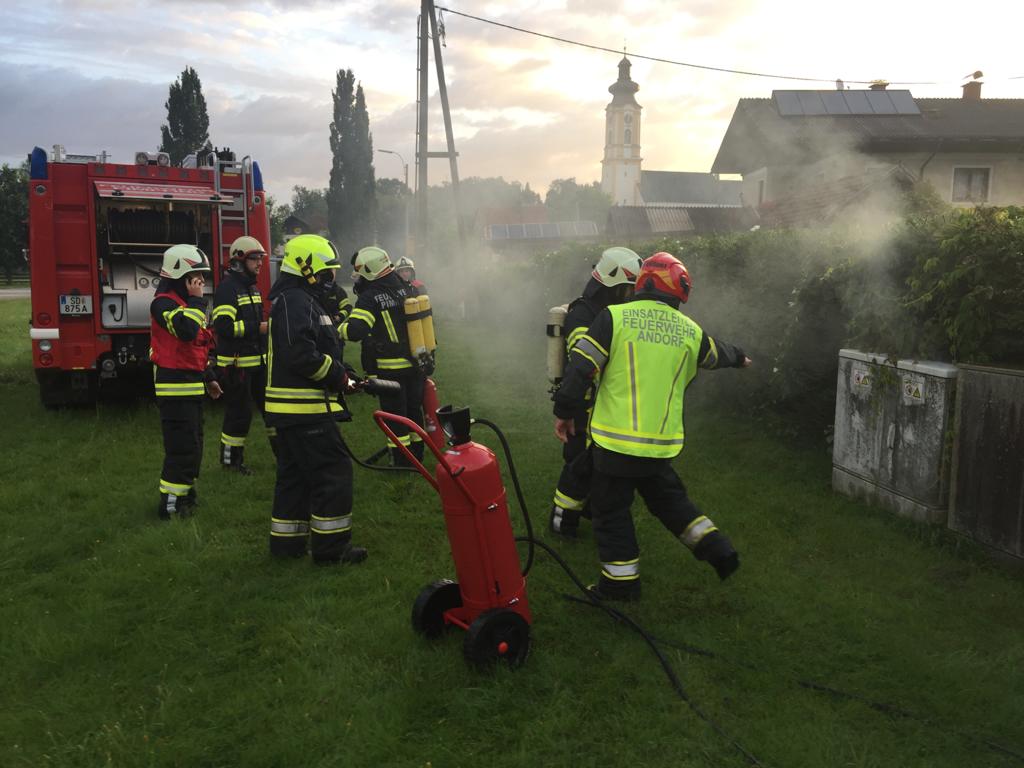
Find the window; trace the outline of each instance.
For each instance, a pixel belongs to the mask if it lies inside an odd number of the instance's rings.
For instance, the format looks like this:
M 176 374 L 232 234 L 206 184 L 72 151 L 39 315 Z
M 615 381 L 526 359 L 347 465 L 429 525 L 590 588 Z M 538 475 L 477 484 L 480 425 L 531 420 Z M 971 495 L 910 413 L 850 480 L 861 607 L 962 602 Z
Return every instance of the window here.
M 624 132 L 624 144 L 632 144 L 632 132 L 630 128 L 626 128 Z
M 988 202 L 991 168 L 959 167 L 953 169 L 953 179 L 952 202 L 964 202 L 979 203 Z
M 627 112 L 624 116 L 624 121 L 626 125 L 627 125 L 631 124 L 632 120 L 633 119 L 631 114 Z

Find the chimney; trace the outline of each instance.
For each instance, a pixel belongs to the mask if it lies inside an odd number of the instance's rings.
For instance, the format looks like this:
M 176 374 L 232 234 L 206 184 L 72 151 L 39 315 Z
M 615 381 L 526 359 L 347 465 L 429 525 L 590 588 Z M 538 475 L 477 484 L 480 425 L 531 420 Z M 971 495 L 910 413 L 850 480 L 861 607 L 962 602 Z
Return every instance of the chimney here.
M 981 91 L 982 81 L 979 79 L 983 76 L 983 72 L 979 70 L 970 75 L 973 79 L 962 86 L 963 92 L 962 98 L 966 100 L 981 100 Z
M 869 89 L 875 91 L 885 91 L 889 83 L 886 80 L 880 79 L 872 81 L 869 85 Z

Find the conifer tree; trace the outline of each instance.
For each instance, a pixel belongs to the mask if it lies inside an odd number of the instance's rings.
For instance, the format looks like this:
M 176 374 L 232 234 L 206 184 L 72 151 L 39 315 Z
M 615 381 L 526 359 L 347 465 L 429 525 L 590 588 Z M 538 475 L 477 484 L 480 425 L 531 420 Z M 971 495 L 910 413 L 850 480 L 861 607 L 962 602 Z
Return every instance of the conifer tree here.
M 356 84 L 352 70 L 338 70 L 336 88 L 333 92 L 334 118 L 330 127 L 330 144 L 332 152 L 332 166 L 327 198 L 330 235 L 343 255 L 351 254 L 361 247 L 375 243 L 376 221 L 375 175 L 372 160 L 372 137 L 369 130 L 369 119 L 362 87 Z
M 167 124 L 161 126 L 161 141 L 160 150 L 169 153 L 172 164 L 177 165 L 186 156 L 194 152 L 209 151 L 212 146 L 209 139 L 209 121 L 205 99 L 202 93 L 202 86 L 198 75 L 193 68 L 187 66 L 177 80 L 170 85 L 168 99 L 165 105 L 167 112 Z

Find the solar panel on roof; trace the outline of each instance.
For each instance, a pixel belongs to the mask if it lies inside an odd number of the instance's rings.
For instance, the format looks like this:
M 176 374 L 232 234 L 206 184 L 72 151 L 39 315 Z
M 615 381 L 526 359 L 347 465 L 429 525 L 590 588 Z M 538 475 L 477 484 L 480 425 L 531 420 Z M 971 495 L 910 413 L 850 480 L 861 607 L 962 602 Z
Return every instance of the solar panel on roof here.
M 773 94 L 780 116 L 788 116 L 803 115 L 803 111 L 795 91 L 774 91 Z
M 596 223 L 591 221 L 583 221 L 578 223 L 578 230 L 580 235 L 597 235 L 598 232 Z
M 524 225 L 525 237 L 530 238 L 540 238 L 542 235 L 542 226 L 538 223 L 528 223 Z
M 920 115 L 920 110 L 909 90 L 903 90 L 888 91 L 891 100 L 896 108 L 898 114 L 905 115 Z
M 851 91 L 804 91 L 773 91 L 773 97 L 780 116 L 786 116 L 905 115 L 919 115 L 920 111 L 909 90 Z
M 511 239 L 522 239 L 524 235 L 523 225 L 519 224 L 509 224 L 508 227 L 508 237 Z
M 489 229 L 490 231 L 490 239 L 495 240 L 508 238 L 508 227 L 505 225 L 490 225 Z
M 797 95 L 804 115 L 809 116 L 816 116 L 828 114 L 824 104 L 818 92 L 814 91 L 799 91 Z
M 844 97 L 845 93 L 840 91 L 825 91 L 820 94 L 827 114 L 832 115 L 848 115 L 852 112 Z
M 543 238 L 559 238 L 559 231 L 557 223 L 548 222 L 543 224 L 542 225 Z
M 869 91 L 865 94 L 875 114 L 882 115 L 889 115 L 897 113 L 895 106 L 893 104 L 888 92 L 882 90 L 878 91 Z

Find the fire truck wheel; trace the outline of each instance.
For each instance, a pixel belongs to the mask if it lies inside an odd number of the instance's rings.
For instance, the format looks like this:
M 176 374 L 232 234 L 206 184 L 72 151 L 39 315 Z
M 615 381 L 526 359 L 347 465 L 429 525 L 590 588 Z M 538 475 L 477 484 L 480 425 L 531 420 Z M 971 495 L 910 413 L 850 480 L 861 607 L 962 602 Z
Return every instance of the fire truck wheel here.
M 481 614 L 470 624 L 464 639 L 464 656 L 469 664 L 483 670 L 491 668 L 500 661 L 514 669 L 520 666 L 526 661 L 530 648 L 530 625 L 521 615 L 513 611 L 504 609 L 494 609 Z
M 462 600 L 459 584 L 446 578 L 432 583 L 422 590 L 414 603 L 412 611 L 412 624 L 414 631 L 427 637 L 437 637 L 443 632 L 446 626 L 444 618 L 445 611 L 462 606 Z

